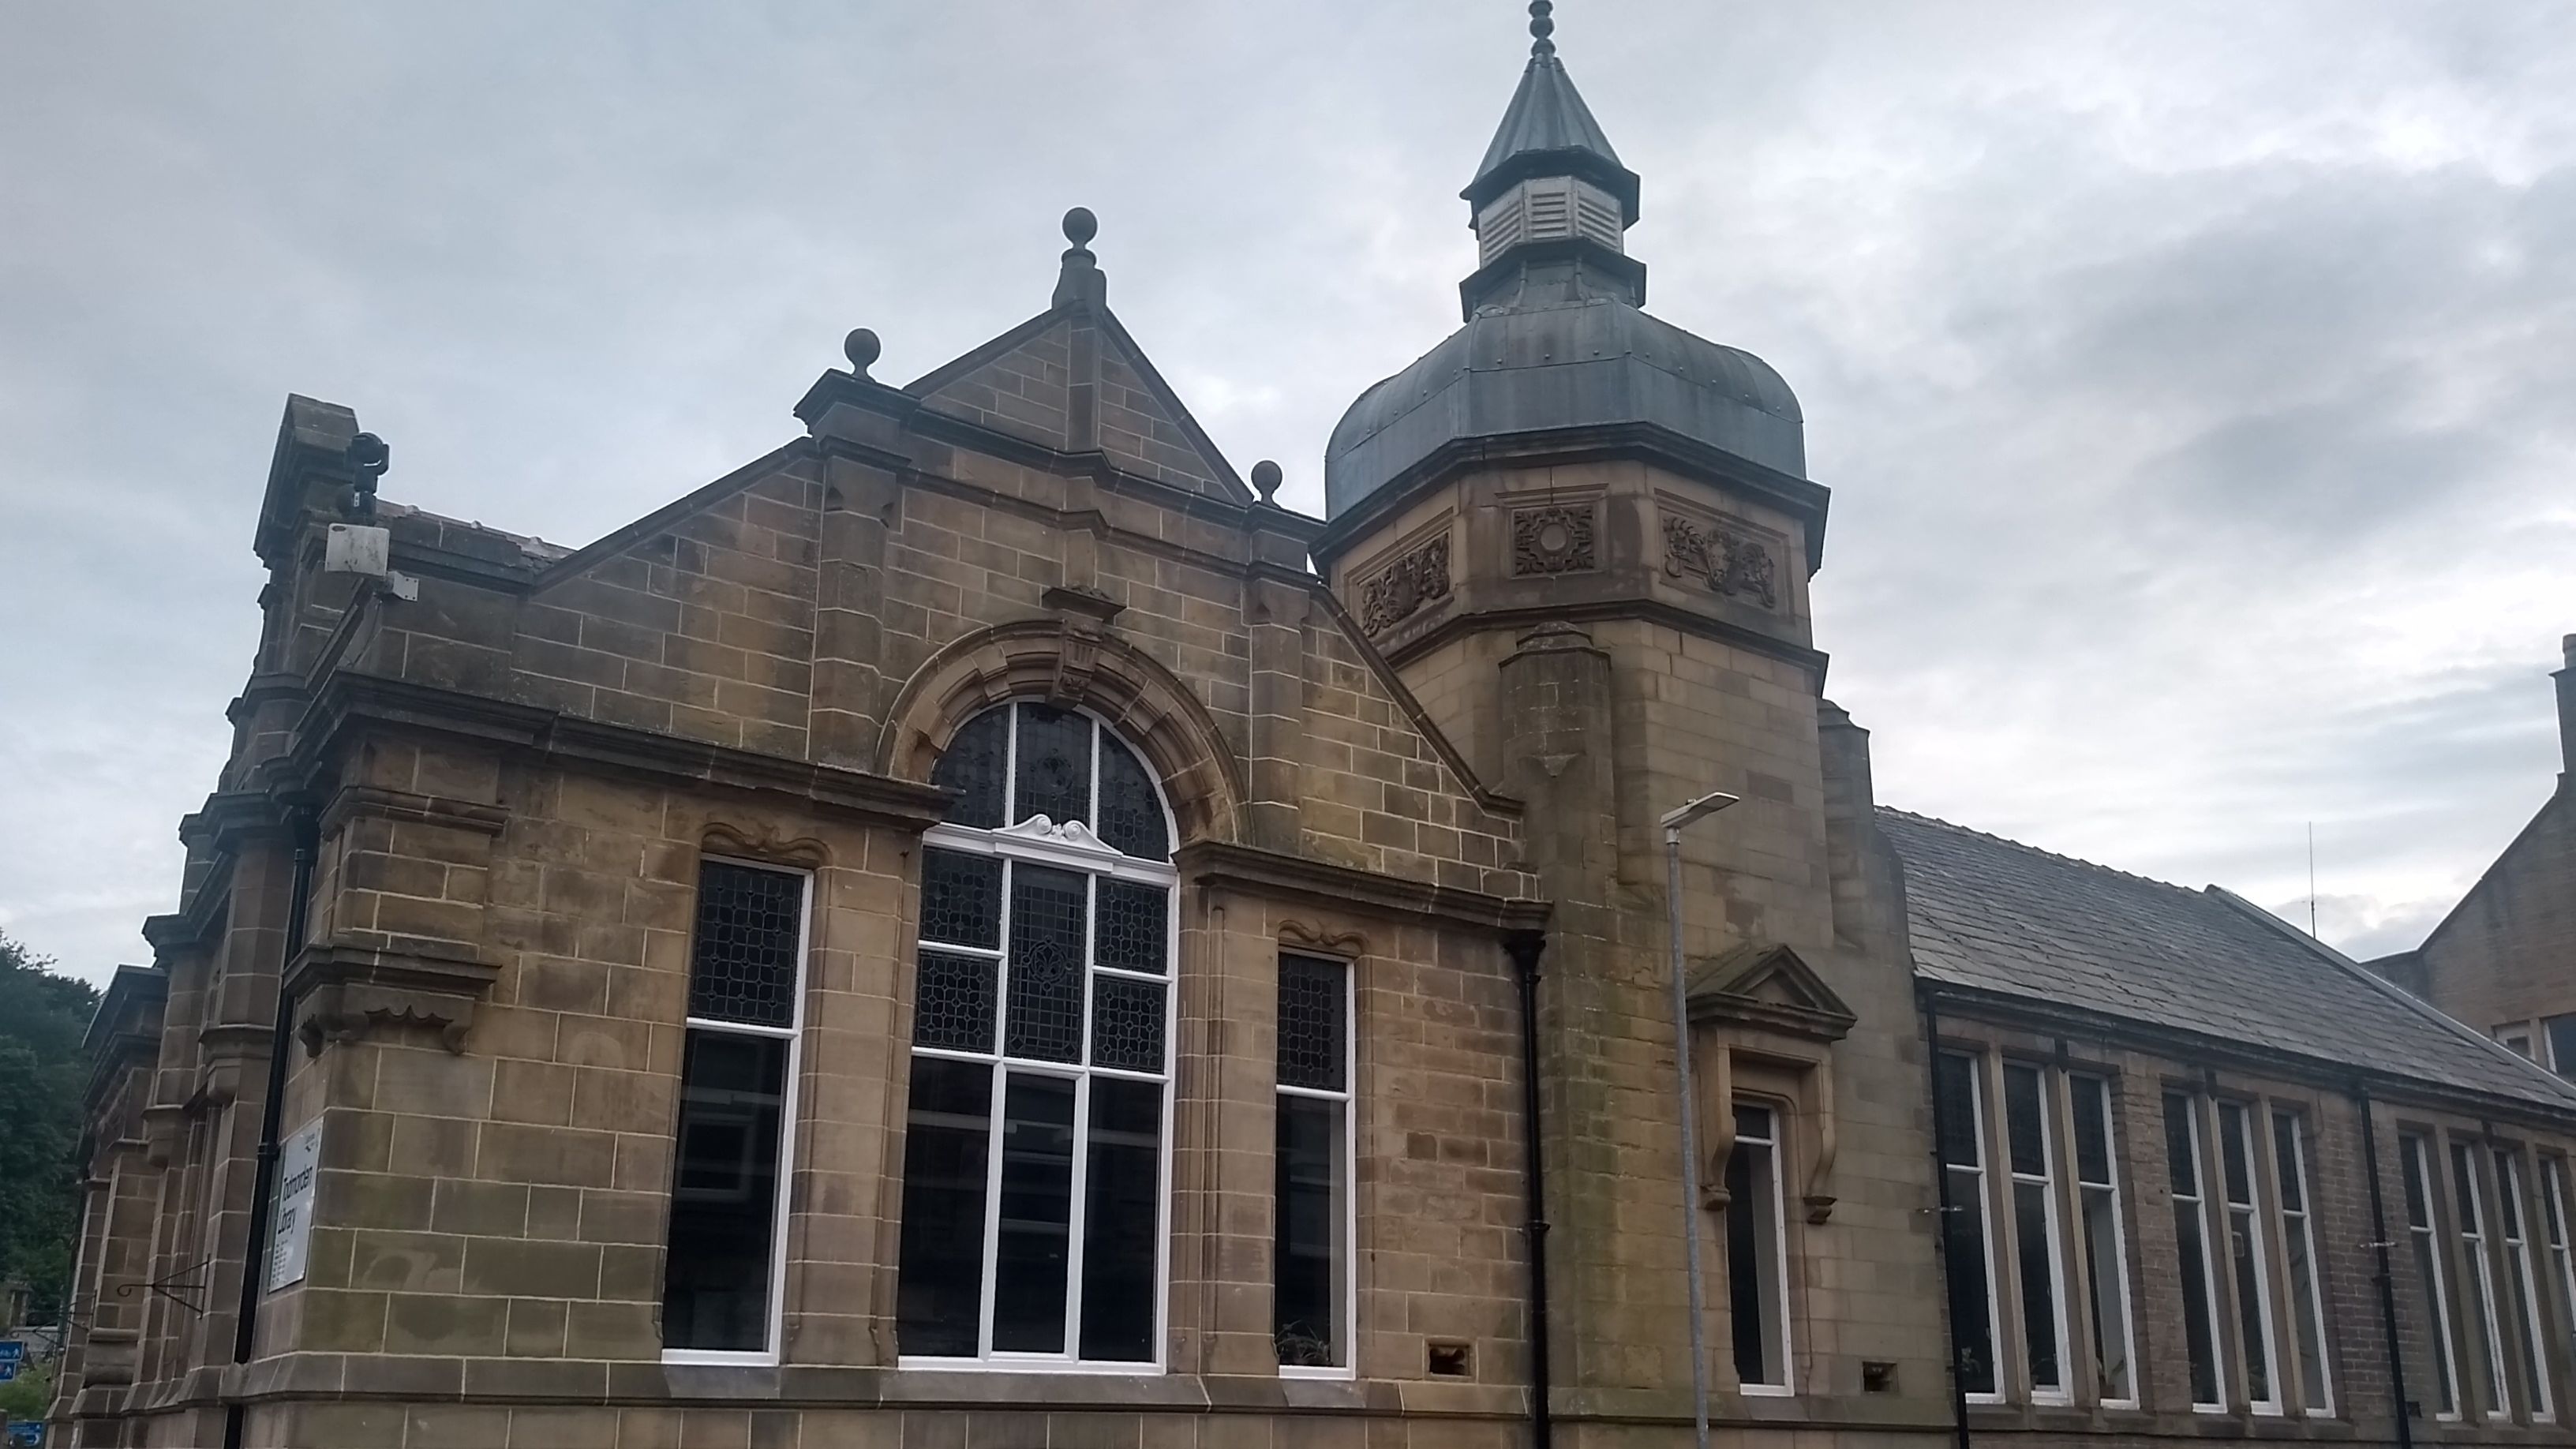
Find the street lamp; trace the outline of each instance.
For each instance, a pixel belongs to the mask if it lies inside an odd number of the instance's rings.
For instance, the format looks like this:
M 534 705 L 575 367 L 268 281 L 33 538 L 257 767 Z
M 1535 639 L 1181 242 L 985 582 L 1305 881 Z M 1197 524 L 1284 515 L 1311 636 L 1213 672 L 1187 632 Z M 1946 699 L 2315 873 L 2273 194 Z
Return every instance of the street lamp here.
M 1709 1449 L 1708 1398 L 1702 1276 L 1698 1230 L 1699 1200 L 1695 1095 L 1692 1080 L 1681 900 L 1680 840 L 1683 829 L 1738 802 L 1739 797 L 1720 790 L 1699 797 L 1661 816 L 1668 867 L 1667 899 L 1672 1001 L 1680 1096 L 1683 1215 L 1695 1435 L 1697 1449 Z

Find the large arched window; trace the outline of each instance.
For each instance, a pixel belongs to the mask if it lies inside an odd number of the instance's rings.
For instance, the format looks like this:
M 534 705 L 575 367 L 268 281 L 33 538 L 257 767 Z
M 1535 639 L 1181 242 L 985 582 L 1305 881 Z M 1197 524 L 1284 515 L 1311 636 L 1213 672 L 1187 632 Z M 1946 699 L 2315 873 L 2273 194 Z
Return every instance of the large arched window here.
M 1170 816 L 1154 777 L 1105 724 L 1077 711 L 1026 701 L 988 711 L 961 728 L 933 777 L 960 794 L 945 822 L 925 834 L 898 1290 L 898 1347 L 905 1363 L 1142 1367 L 1160 1362 L 1176 894 Z

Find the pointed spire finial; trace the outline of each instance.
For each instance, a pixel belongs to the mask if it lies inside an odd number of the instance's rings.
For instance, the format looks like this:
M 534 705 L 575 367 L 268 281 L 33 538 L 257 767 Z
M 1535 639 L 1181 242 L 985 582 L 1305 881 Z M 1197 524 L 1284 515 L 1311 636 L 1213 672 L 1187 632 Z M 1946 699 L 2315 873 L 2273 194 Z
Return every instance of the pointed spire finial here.
M 1556 52 L 1551 37 L 1555 25 L 1551 17 L 1553 6 L 1550 0 L 1532 0 L 1528 7 L 1530 16 L 1529 30 L 1533 38 L 1532 55 L 1535 60 L 1550 60 Z

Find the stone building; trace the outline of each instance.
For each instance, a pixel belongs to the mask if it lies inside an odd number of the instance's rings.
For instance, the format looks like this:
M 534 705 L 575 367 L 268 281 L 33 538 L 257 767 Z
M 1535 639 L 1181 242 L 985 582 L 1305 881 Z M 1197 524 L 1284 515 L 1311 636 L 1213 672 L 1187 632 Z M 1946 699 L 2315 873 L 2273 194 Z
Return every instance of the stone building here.
M 1557 60 L 1541 4 L 1532 60 L 1466 196 L 1479 251 L 1457 334 L 1355 402 L 1326 449 L 1327 520 L 1292 514 L 1220 456 L 1114 314 L 1082 211 L 1046 310 L 905 387 L 876 380 L 864 331 L 795 406 L 803 436 L 577 550 L 379 499 L 388 454 L 345 407 L 290 398 L 255 525 L 265 625 L 217 789 L 187 820 L 180 900 L 103 1008 L 75 1352 L 58 1415 L 76 1445 L 1373 1449 L 1682 1445 L 1698 1404 L 1730 1440 L 1775 1449 L 2174 1436 L 2537 1444 L 2575 1388 L 2563 1191 L 2576 1091 L 2220 893 L 2181 892 L 1877 807 L 1864 732 L 1826 700 L 1808 604 L 1827 519 L 1794 394 L 1762 361 L 1652 318 L 1625 238 L 1640 192 Z M 1665 812 L 1717 789 L 1732 808 L 1668 831 Z M 1688 1315 L 1693 1241 L 1706 1293 L 1698 1358 Z
M 2417 949 L 2372 961 L 2370 965 L 2445 1011 L 2570 1079 L 2576 1079 L 2576 783 L 2576 649 L 2576 634 L 2562 640 L 2565 666 L 2554 674 L 2564 767 L 2553 792 L 2532 819 Z

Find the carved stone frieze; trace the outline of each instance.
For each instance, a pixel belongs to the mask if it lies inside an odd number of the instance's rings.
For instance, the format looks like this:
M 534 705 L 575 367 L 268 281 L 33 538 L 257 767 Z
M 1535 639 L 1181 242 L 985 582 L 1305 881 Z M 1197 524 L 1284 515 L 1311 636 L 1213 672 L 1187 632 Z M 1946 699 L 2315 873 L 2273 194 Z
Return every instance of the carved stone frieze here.
M 1778 608 L 1776 562 L 1769 548 L 1760 541 L 1715 525 L 1668 513 L 1662 516 L 1666 573 L 1673 577 L 1697 577 L 1722 596 L 1752 598 L 1766 608 Z
M 1516 576 L 1543 576 L 1591 570 L 1597 567 L 1595 510 L 1590 503 L 1522 508 L 1512 512 L 1513 559 L 1511 572 Z
M 1450 537 L 1444 532 L 1432 536 L 1402 554 L 1363 585 L 1360 615 L 1364 630 L 1371 635 L 1377 635 L 1427 606 L 1450 596 Z

